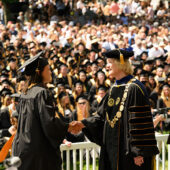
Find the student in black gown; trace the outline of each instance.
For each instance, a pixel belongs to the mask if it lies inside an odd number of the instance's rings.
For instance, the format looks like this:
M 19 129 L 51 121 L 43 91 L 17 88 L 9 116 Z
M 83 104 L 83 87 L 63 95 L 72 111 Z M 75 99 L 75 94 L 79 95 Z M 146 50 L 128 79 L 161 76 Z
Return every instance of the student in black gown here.
M 28 80 L 28 87 L 23 95 L 21 93 L 20 101 L 17 107 L 17 111 L 19 115 L 18 120 L 18 127 L 16 135 L 14 140 L 13 147 L 13 155 L 20 157 L 22 163 L 18 170 L 61 170 L 61 163 L 62 163 L 60 151 L 60 145 L 65 137 L 67 131 L 70 131 L 73 125 L 64 123 L 64 122 L 55 116 L 55 107 L 53 102 L 53 98 L 49 90 L 47 89 L 46 84 L 51 81 L 51 73 L 50 68 L 47 61 L 43 56 L 43 51 L 38 54 L 30 59 L 26 61 L 20 69 L 26 76 Z
M 78 122 L 73 132 L 74 134 L 82 128 L 86 136 L 92 141 L 100 145 L 101 145 L 101 150 L 99 166 L 99 170 L 153 170 L 152 162 L 154 162 L 155 155 L 159 153 L 156 142 L 154 130 L 152 117 L 147 93 L 145 88 L 143 84 L 132 76 L 132 72 L 131 66 L 129 62 L 129 57 L 133 56 L 133 52 L 129 52 L 122 50 L 117 49 L 105 53 L 102 55 L 106 56 L 109 69 L 109 76 L 115 77 L 116 81 L 111 87 L 108 93 L 104 98 L 99 106 L 99 108 L 96 115 L 83 120 Z

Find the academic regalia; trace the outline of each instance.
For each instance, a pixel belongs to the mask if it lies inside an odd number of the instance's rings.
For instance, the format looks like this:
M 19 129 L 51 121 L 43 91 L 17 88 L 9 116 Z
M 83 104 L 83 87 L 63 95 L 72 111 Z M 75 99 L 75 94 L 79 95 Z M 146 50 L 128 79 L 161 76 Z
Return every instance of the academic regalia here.
M 13 145 L 13 155 L 21 157 L 22 164 L 19 170 L 48 170 L 46 169 L 55 170 L 61 170 L 61 165 L 62 161 L 61 160 L 60 145 L 65 137 L 68 127 L 68 125 L 63 122 L 59 119 L 55 117 L 55 110 L 53 105 L 53 101 L 48 90 L 38 85 L 37 85 L 28 90 L 27 95 L 21 95 L 20 101 L 17 108 L 18 113 L 19 113 L 17 133 Z
M 35 84 L 31 84 L 27 90 L 26 94 L 21 94 L 19 103 L 16 108 L 18 113 L 18 126 L 16 135 L 13 144 L 13 156 L 17 156 L 20 157 L 22 163 L 18 170 L 48 170 L 46 169 L 55 170 L 61 170 L 61 166 L 62 162 L 61 158 L 60 145 L 65 137 L 68 130 L 69 125 L 65 123 L 61 120 L 55 116 L 56 108 L 54 103 L 53 97 L 49 90 L 40 83 Z M 47 60 L 41 56 L 45 53 L 41 52 L 35 56 L 26 61 L 20 68 L 19 70 L 24 71 L 24 75 L 31 76 L 37 75 L 38 72 L 43 70 L 48 64 Z
M 101 146 L 101 150 L 99 166 L 99 170 L 133 170 L 152 170 L 151 165 L 153 156 L 159 153 L 155 137 L 153 124 L 149 101 L 146 90 L 142 83 L 135 79 L 130 75 L 120 80 L 117 81 L 104 98 L 99 106 L 98 110 L 95 116 L 94 116 L 81 121 L 86 127 L 82 130 L 85 134 L 91 141 L 96 143 Z M 141 167 L 135 165 L 133 157 L 142 156 L 144 157 L 144 162 Z M 109 123 L 116 115 L 121 118 L 117 118 L 113 128 Z M 120 105 L 123 97 L 125 99 L 124 104 L 124 108 Z M 126 87 L 128 87 L 128 92 L 124 96 Z M 129 85 L 126 84 L 131 80 L 133 82 Z M 121 115 L 116 114 L 122 109 Z
M 10 114 L 7 106 L 6 108 L 5 108 L 1 110 L 0 111 L 0 138 L 4 137 L 7 136 L 5 137 L 10 137 L 11 136 L 8 130 L 11 126 L 10 118 Z

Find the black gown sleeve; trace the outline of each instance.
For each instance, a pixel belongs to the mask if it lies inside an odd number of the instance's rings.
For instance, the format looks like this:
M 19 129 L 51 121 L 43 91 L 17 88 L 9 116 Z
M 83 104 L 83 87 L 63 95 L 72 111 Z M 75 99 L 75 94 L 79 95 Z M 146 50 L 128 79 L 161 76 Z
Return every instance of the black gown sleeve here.
M 39 93 L 37 100 L 38 102 L 38 106 L 39 114 L 41 125 L 45 135 L 55 149 L 56 148 L 59 147 L 56 145 L 60 145 L 65 137 L 67 132 L 68 128 L 69 125 L 65 123 L 60 119 L 56 117 L 55 116 L 55 109 L 52 102 L 52 99 L 48 91 L 49 90 L 43 90 L 43 91 Z
M 95 143 L 99 145 L 102 145 L 103 139 L 103 134 L 104 130 L 103 130 L 104 128 L 105 116 L 106 111 L 104 110 L 106 109 L 105 104 L 106 99 L 107 101 L 108 95 L 105 95 L 105 96 L 101 102 L 99 106 L 97 111 L 94 116 L 90 117 L 86 119 L 82 120 L 82 122 L 85 126 L 85 129 L 84 127 L 83 131 L 88 138 L 90 140 Z
M 154 129 L 150 105 L 147 94 L 144 87 L 140 84 L 135 84 L 135 83 L 131 85 L 129 93 L 130 94 L 129 96 L 127 109 L 128 113 L 128 117 L 127 121 L 128 127 L 127 127 L 129 131 L 128 133 L 130 144 L 129 142 L 130 148 L 130 152 L 135 156 L 142 156 L 146 157 L 155 155 L 159 153 L 157 146 L 157 142 L 156 142 Z

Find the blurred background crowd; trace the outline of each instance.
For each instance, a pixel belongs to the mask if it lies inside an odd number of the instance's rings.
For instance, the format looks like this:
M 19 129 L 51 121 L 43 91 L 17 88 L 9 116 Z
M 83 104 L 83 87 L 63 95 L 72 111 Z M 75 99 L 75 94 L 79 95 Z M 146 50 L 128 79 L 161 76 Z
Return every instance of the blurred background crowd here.
M 134 56 L 130 58 L 134 71 L 134 76 L 144 84 L 147 90 L 155 119 L 157 118 L 158 129 L 162 131 L 170 129 L 168 109 L 160 109 L 170 107 L 170 33 L 170 22 L 168 22 L 170 16 L 169 9 L 169 2 L 165 0 L 145 0 L 89 1 L 77 0 L 79 1 L 59 0 L 30 0 L 28 1 L 20 0 L 20 3 L 28 6 L 17 13 L 14 13 L 12 20 L 6 21 L 6 12 L 5 5 L 0 0 L 0 18 L 1 22 L 0 27 L 0 94 L 1 98 L 0 107 L 0 137 L 6 136 L 10 136 L 11 125 L 15 126 L 17 121 L 17 117 L 15 105 L 19 102 L 19 94 L 24 93 L 25 83 L 25 77 L 16 70 L 27 60 L 35 55 L 40 51 L 45 50 L 45 56 L 48 60 L 51 67 L 53 80 L 48 86 L 54 96 L 54 100 L 56 104 L 56 115 L 68 122 L 75 120 L 81 120 L 90 116 L 94 115 L 98 106 L 110 87 L 114 82 L 114 78 L 108 76 L 108 71 L 105 59 L 102 55 L 103 52 L 117 48 L 129 51 L 134 51 Z M 68 134 L 66 141 L 77 142 L 86 140 L 84 135 L 81 133 L 77 135 Z M 163 116 L 158 116 L 163 112 Z

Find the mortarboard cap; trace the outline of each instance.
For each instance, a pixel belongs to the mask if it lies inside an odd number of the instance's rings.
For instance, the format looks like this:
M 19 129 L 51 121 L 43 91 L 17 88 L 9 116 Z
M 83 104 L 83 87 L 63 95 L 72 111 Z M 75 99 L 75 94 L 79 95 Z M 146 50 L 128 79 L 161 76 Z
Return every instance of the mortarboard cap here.
M 63 87 L 65 86 L 64 82 L 62 78 L 58 78 L 57 81 L 57 83 L 56 83 L 58 87 L 64 86 Z
M 98 76 L 98 74 L 102 73 L 105 77 L 105 72 L 100 69 L 100 71 L 99 69 L 96 73 L 96 76 Z
M 38 45 L 45 47 L 46 47 L 47 43 L 46 42 L 42 42 Z
M 61 100 L 64 96 L 68 96 L 67 95 L 65 92 L 61 92 L 58 96 L 58 98 Z
M 133 56 L 134 55 L 133 51 L 127 51 L 120 49 L 121 50 L 117 49 L 116 50 L 112 50 L 107 52 L 105 52 L 101 54 L 107 58 L 113 58 L 118 60 L 122 63 L 120 64 L 124 64 L 124 60 L 126 60 Z
M 4 79 L 1 83 L 2 84 L 6 84 L 11 85 L 11 83 L 8 79 Z
M 144 62 L 145 66 L 146 64 L 150 65 L 154 63 L 154 59 L 148 59 Z
M 82 87 L 83 83 L 79 80 L 77 80 L 74 85 L 76 86 L 77 85 L 81 85 Z
M 9 75 L 5 73 L 2 73 L 0 76 L 1 78 L 8 79 Z
M 44 51 L 42 51 L 40 52 L 36 55 L 25 62 L 19 69 L 19 71 L 23 72 L 28 76 L 34 75 L 36 73 L 36 69 L 42 70 L 47 64 L 48 66 L 48 62 L 44 57 L 43 59 Z
M 10 96 L 12 94 L 10 89 L 6 88 L 4 88 L 0 91 L 0 95 L 4 97 L 6 96 Z
M 85 99 L 83 100 L 88 100 L 88 96 L 85 94 L 83 94 L 81 95 L 76 98 L 76 102 L 78 102 L 80 100 Z
M 159 83 L 161 83 L 165 82 L 166 78 L 162 77 L 158 77 L 157 79 Z
M 21 94 L 15 93 L 10 96 L 13 98 L 20 98 Z
M 79 76 L 81 72 L 82 73 L 86 74 L 86 71 L 81 69 L 80 71 L 79 69 Z
M 102 85 L 101 84 L 98 88 L 98 92 L 100 90 L 102 90 L 106 92 L 107 91 L 107 87 L 106 87 Z
M 154 78 L 155 76 L 155 74 L 151 73 L 149 73 L 149 78 Z
M 15 49 L 13 45 L 11 45 L 7 47 L 7 50 L 10 51 L 15 51 Z
M 97 67 L 98 64 L 96 60 L 92 62 L 91 65 L 91 66 L 96 65 Z
M 16 58 L 12 57 L 13 58 L 9 58 L 8 61 L 11 62 L 16 62 Z
M 164 69 L 164 65 L 161 65 L 157 66 L 157 68 L 161 68 Z
M 148 77 L 149 76 L 149 72 L 145 70 L 142 70 L 141 74 L 140 72 L 140 77 Z

